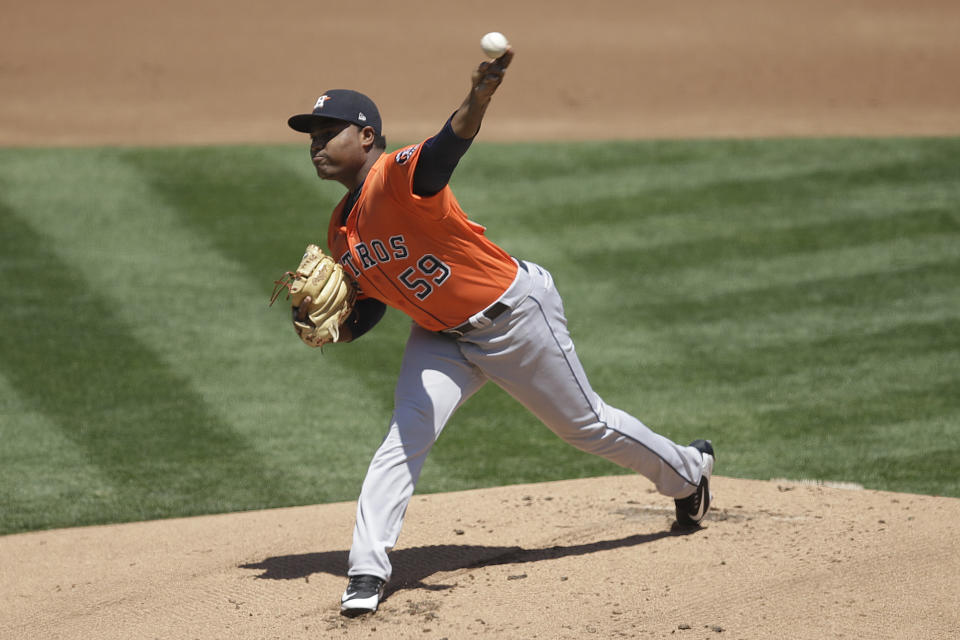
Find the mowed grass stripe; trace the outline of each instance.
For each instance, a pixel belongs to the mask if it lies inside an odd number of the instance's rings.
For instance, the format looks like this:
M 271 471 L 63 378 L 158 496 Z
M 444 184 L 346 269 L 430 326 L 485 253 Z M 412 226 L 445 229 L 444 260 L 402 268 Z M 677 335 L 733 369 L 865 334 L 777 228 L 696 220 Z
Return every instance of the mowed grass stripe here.
M 956 398 L 960 389 L 955 379 L 940 381 L 927 379 L 923 384 L 912 384 L 913 376 L 947 366 L 947 359 L 928 356 L 906 359 L 901 377 L 885 385 L 869 385 L 827 376 L 818 389 L 800 389 L 808 393 L 756 408 L 756 420 L 768 425 L 766 433 L 776 433 L 778 445 L 785 453 L 780 463 L 788 476 L 839 480 L 855 477 L 865 484 L 893 482 L 909 484 L 917 492 L 939 495 L 956 495 L 960 487 L 958 476 L 944 471 L 957 468 L 960 459 L 956 426 L 960 411 Z M 866 365 L 859 372 L 861 380 L 870 376 L 870 369 Z M 913 430 L 907 425 L 919 423 L 926 426 Z M 823 455 L 828 448 L 838 455 Z M 748 452 L 749 443 L 743 443 Z
M 713 265 L 708 264 L 685 266 L 680 259 L 675 269 L 649 272 L 638 269 L 619 276 L 628 283 L 635 300 L 652 300 L 669 305 L 691 301 L 718 301 L 723 296 L 734 297 L 756 291 L 786 290 L 800 286 L 815 286 L 819 282 L 834 279 L 874 278 L 880 284 L 886 275 L 912 269 L 949 263 L 957 258 L 957 234 L 942 234 L 925 237 L 903 237 L 884 242 L 819 251 L 791 253 L 759 260 L 747 255 L 732 256 Z M 616 264 L 629 264 L 630 251 L 610 252 L 598 251 L 583 260 L 609 270 Z M 614 281 L 614 288 L 623 283 Z
M 15 387 L 6 377 L 6 367 L 0 367 L 0 490 L 0 532 L 25 531 L 51 526 L 51 515 L 55 515 L 59 524 L 71 524 L 83 520 L 91 509 L 99 511 L 103 503 L 115 501 L 116 493 L 112 479 L 87 459 L 84 449 L 71 440 L 54 418 L 43 411 L 26 405 Z M 0 312 L 4 328 L 12 325 L 6 322 L 6 316 Z
M 350 422 L 334 419 L 344 408 L 317 406 L 305 414 L 300 403 L 291 412 L 291 398 L 300 386 L 310 392 L 308 372 L 315 366 L 318 380 L 323 376 L 321 354 L 298 343 L 289 326 L 288 311 L 267 308 L 274 273 L 255 283 L 244 277 L 244 269 L 226 260 L 201 238 L 180 227 L 178 218 L 135 169 L 124 163 L 113 150 L 28 152 L 7 174 L 6 195 L 26 211 L 32 228 L 49 234 L 33 244 L 58 249 L 63 258 L 52 271 L 79 275 L 91 286 L 70 283 L 67 290 L 85 290 L 84 297 L 98 301 L 98 308 L 79 310 L 85 320 L 84 332 L 103 338 L 101 347 L 88 355 L 91 368 L 96 366 L 98 352 L 101 366 L 88 389 L 90 399 L 110 415 L 117 401 L 112 386 L 126 386 L 129 376 L 123 366 L 147 359 L 158 398 L 148 401 L 150 419 L 139 428 L 167 434 L 171 475 L 187 479 L 200 473 L 228 489 L 196 507 L 200 512 L 343 499 L 353 494 L 355 486 L 329 481 L 341 475 L 356 479 L 370 451 L 350 435 Z M 348 375 L 338 371 L 325 385 L 345 398 L 357 395 Z M 343 455 L 325 466 L 320 453 L 332 449 Z M 112 422 L 114 431 L 126 428 L 122 410 Z M 181 496 L 180 502 L 192 513 L 193 498 Z M 151 485 L 158 494 L 166 490 L 159 480 Z M 99 320 L 112 316 L 117 328 Z M 151 392 L 145 380 L 138 393 Z
M 721 248 L 741 235 L 802 226 L 842 224 L 843 220 L 869 221 L 911 212 L 954 211 L 959 189 L 948 158 L 960 155 L 960 143 L 955 139 L 923 140 L 723 141 L 691 144 L 683 142 L 623 143 L 613 146 L 624 158 L 613 166 L 601 164 L 608 154 L 592 146 L 577 147 L 581 164 L 578 175 L 543 175 L 525 179 L 522 187 L 514 187 L 515 176 L 526 169 L 509 163 L 498 169 L 499 156 L 467 157 L 461 167 L 512 187 L 477 193 L 475 185 L 460 190 L 461 202 L 481 204 L 485 215 L 506 219 L 524 242 L 548 232 L 555 248 L 576 247 L 595 235 L 603 237 L 605 246 L 632 251 L 659 250 L 685 257 L 684 243 L 701 243 Z M 547 146 L 539 150 L 549 159 L 554 148 Z M 533 165 L 546 161 L 528 158 Z
M 20 514 L 12 513 L 3 526 L 9 532 L 27 524 L 48 527 L 168 516 L 169 512 L 200 513 L 221 510 L 242 494 L 242 507 L 267 505 L 273 492 L 269 482 L 248 473 L 256 460 L 239 437 L 209 409 L 199 395 L 131 331 L 114 304 L 79 275 L 82 270 L 54 254 L 55 239 L 38 234 L 7 206 L 4 210 L 4 266 L 1 284 L 18 304 L 1 306 L 4 330 L 0 335 L 4 376 L 24 406 L 57 425 L 82 454 L 83 466 L 77 469 L 77 482 L 89 474 L 86 465 L 94 466 L 111 486 L 70 507 L 82 511 L 62 512 L 67 494 L 50 496 L 48 513 L 36 516 L 32 522 L 22 522 Z M 21 432 L 31 425 L 17 420 L 12 428 Z
M 785 256 L 857 247 L 867 247 L 904 238 L 960 234 L 960 222 L 955 211 L 938 208 L 902 211 L 898 215 L 881 218 L 874 217 L 844 218 L 827 221 L 805 222 L 805 216 L 799 214 L 792 227 L 779 229 L 738 227 L 735 234 L 728 231 L 726 236 L 714 236 L 701 239 L 664 243 L 642 248 L 634 247 L 622 247 L 616 250 L 592 250 L 600 261 L 606 256 L 613 266 L 622 259 L 624 251 L 632 255 L 630 265 L 648 274 L 701 265 L 714 266 L 729 260 L 750 259 L 763 262 Z
M 671 331 L 689 331 L 692 335 L 712 333 L 721 330 L 732 330 L 751 336 L 751 341 L 764 340 L 767 332 L 775 335 L 830 332 L 841 334 L 924 318 L 931 314 L 955 317 L 960 313 L 960 304 L 955 296 L 960 286 L 956 275 L 960 260 L 947 260 L 906 268 L 844 276 L 831 276 L 794 283 L 759 286 L 754 289 L 726 292 L 685 300 L 629 300 L 624 305 L 641 319 L 668 321 Z

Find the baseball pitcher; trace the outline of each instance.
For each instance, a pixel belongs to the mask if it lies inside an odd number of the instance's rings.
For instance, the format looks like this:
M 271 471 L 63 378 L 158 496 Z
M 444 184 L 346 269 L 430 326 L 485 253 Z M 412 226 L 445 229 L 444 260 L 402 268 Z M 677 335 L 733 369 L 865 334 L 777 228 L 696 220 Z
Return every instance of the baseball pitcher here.
M 349 583 L 341 599 L 341 613 L 349 616 L 376 611 L 392 572 L 388 554 L 398 539 L 405 512 L 429 450 L 456 409 L 490 380 L 501 387 L 563 439 L 578 448 L 613 461 L 648 478 L 663 495 L 674 499 L 679 524 L 698 526 L 710 505 L 709 481 L 714 465 L 713 446 L 704 439 L 683 447 L 652 431 L 635 417 L 605 403 L 591 387 L 568 333 L 562 301 L 550 273 L 540 265 L 513 257 L 486 237 L 484 227 L 467 218 L 447 182 L 477 134 L 488 106 L 515 55 L 512 48 L 495 60 L 484 61 L 472 72 L 468 95 L 436 135 L 420 143 L 387 154 L 380 114 L 371 98 L 352 90 L 329 90 L 319 97 L 311 113 L 290 116 L 288 126 L 310 136 L 310 157 L 320 179 L 340 182 L 348 191 L 333 211 L 328 226 L 327 248 L 341 275 L 312 253 L 291 277 L 300 281 L 291 311 L 297 333 L 311 346 L 356 340 L 381 320 L 387 304 L 412 318 L 387 435 L 373 456 L 361 489 L 349 559 Z M 328 285 L 330 274 L 339 279 Z

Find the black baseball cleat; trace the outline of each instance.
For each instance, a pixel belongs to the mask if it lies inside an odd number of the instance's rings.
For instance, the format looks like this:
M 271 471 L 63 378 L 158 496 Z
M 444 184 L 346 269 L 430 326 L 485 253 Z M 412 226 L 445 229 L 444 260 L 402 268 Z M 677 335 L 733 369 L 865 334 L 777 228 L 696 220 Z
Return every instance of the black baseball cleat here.
M 701 480 L 697 489 L 693 494 L 685 498 L 675 499 L 677 523 L 684 527 L 698 526 L 708 511 L 712 498 L 709 486 L 709 481 L 712 474 L 715 459 L 714 450 L 710 441 L 699 439 L 692 442 L 689 446 L 696 448 L 701 452 L 702 456 L 701 468 L 702 474 Z
M 371 575 L 350 576 L 347 588 L 341 598 L 341 615 L 352 617 L 375 612 L 383 595 L 385 583 L 384 579 Z

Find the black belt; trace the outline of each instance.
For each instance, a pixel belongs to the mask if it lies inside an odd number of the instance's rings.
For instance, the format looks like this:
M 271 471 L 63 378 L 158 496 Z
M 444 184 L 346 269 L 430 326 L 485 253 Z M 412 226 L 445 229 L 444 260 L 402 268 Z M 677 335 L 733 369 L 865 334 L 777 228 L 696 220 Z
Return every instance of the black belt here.
M 509 308 L 507 305 L 501 302 L 496 302 L 482 312 L 485 317 L 492 321 Z M 468 321 L 457 327 L 439 331 L 442 333 L 459 337 L 476 328 L 475 326 Z M 525 271 L 529 269 L 523 261 L 517 260 L 519 267 Z
M 509 307 L 505 304 L 501 302 L 496 302 L 482 312 L 482 315 L 492 321 L 506 311 Z M 444 330 L 441 333 L 452 335 L 459 337 L 478 327 L 476 327 L 468 321 L 457 327 Z

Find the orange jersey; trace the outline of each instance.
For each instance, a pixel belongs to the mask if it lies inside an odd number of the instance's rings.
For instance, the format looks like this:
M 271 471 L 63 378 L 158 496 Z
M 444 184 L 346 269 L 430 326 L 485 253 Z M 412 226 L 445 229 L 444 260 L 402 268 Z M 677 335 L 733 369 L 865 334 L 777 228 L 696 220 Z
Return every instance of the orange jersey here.
M 413 175 L 422 145 L 415 145 L 396 152 L 382 154 L 368 174 L 344 226 L 340 224 L 347 196 L 336 207 L 331 217 L 328 233 L 328 244 L 332 253 L 355 278 L 363 295 L 377 299 L 407 314 L 422 328 L 435 331 L 458 326 L 496 301 L 514 281 L 518 267 L 512 257 L 484 236 L 485 228 L 469 220 L 448 186 L 434 196 L 423 197 L 413 194 Z

